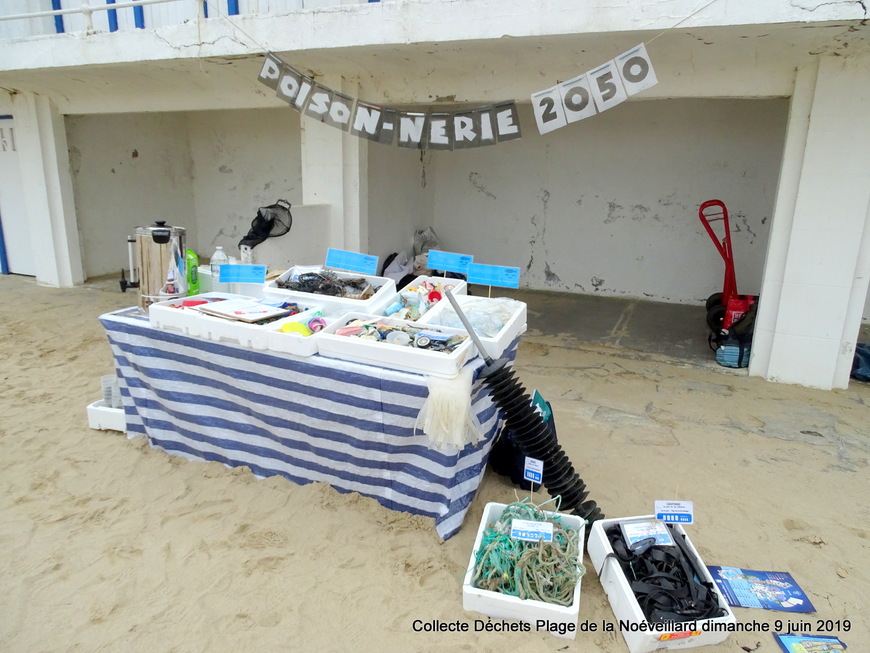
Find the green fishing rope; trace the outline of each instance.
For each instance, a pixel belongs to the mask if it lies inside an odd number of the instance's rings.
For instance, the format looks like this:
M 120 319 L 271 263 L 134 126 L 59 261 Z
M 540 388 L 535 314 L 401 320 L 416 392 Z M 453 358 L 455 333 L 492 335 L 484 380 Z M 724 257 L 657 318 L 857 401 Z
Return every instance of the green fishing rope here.
M 548 517 L 540 507 L 526 499 L 507 505 L 498 521 L 488 526 L 484 533 L 475 558 L 475 565 L 471 583 L 474 587 L 526 599 L 536 600 L 569 607 L 573 601 L 574 590 L 585 570 L 581 562 L 581 545 L 578 531 L 564 527 L 560 516 Z M 512 519 L 535 521 L 551 521 L 554 525 L 552 542 L 531 542 L 510 537 Z

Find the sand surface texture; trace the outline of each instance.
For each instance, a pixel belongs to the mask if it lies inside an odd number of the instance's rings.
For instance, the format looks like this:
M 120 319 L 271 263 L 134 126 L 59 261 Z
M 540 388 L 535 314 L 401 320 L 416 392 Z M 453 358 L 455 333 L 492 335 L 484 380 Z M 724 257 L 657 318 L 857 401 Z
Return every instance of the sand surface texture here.
M 3 324 L 0 337 L 2 419 L 0 426 L 0 650 L 11 653 L 51 651 L 198 652 L 233 651 L 524 651 L 628 651 L 619 632 L 601 632 L 616 619 L 593 570 L 583 579 L 580 623 L 597 624 L 598 633 L 579 633 L 573 642 L 544 633 L 473 632 L 482 615 L 462 610 L 461 584 L 485 502 L 515 500 L 510 482 L 488 471 L 459 535 L 440 542 L 430 519 L 387 510 L 373 500 L 318 484 L 297 486 L 281 478 L 257 479 L 245 468 L 185 461 L 116 432 L 89 429 L 85 407 L 100 397 L 100 375 L 114 372 L 111 354 L 98 315 L 136 303 L 136 295 L 105 283 L 64 290 L 37 287 L 31 278 L 0 277 Z M 769 383 L 726 368 L 578 342 L 570 336 L 526 333 L 516 363 L 522 382 L 552 401 L 561 444 L 608 517 L 650 514 L 656 499 L 694 500 L 696 524 L 686 528 L 707 564 L 791 572 L 818 609 L 812 616 L 735 607 L 740 622 L 807 621 L 818 634 L 817 619 L 841 620 L 835 631 L 854 651 L 870 650 L 867 616 L 870 482 L 867 475 L 870 386 L 855 382 L 849 390 L 828 392 Z M 778 652 L 771 633 L 734 633 L 722 644 L 701 650 Z M 415 633 L 416 622 L 469 623 L 470 633 Z

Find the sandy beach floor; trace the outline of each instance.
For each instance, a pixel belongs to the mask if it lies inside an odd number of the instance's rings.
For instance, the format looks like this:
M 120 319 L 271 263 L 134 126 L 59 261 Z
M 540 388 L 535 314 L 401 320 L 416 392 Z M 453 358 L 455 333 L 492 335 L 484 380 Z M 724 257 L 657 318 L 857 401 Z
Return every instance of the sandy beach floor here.
M 618 632 L 610 605 L 591 567 L 582 584 L 580 623 L 597 626 L 569 641 L 545 633 L 474 632 L 486 618 L 463 610 L 461 585 L 484 504 L 514 501 L 515 489 L 504 479 L 488 471 L 460 533 L 444 543 L 436 535 L 432 520 L 385 509 L 371 499 L 314 484 L 299 487 L 281 478 L 257 479 L 246 469 L 186 461 L 116 432 L 89 429 L 85 407 L 100 396 L 100 375 L 113 373 L 113 361 L 98 315 L 136 303 L 136 296 L 104 283 L 63 290 L 37 287 L 31 278 L 0 277 L 3 328 L 0 332 L 0 453 L 0 650 L 10 653 L 69 651 L 157 652 L 288 651 L 599 651 L 621 653 L 628 650 Z M 693 500 L 696 523 L 686 528 L 706 564 L 791 572 L 816 607 L 816 614 L 799 615 L 735 607 L 738 622 L 775 625 L 776 620 L 808 622 L 808 633 L 837 635 L 858 653 L 870 645 L 868 621 L 870 518 L 870 384 L 853 383 L 849 390 L 828 392 L 771 383 L 720 367 L 578 342 L 569 336 L 526 333 L 516 361 L 521 380 L 551 401 L 561 443 L 607 517 L 650 514 L 656 499 Z M 697 650 L 778 652 L 771 633 L 733 633 L 723 644 Z M 416 633 L 414 623 L 468 623 L 470 632 Z

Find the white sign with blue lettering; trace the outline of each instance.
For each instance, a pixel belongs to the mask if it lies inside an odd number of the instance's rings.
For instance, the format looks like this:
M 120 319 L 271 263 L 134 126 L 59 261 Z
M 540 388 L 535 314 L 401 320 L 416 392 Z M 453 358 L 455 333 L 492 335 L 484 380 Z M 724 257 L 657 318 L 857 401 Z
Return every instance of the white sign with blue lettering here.
M 655 501 L 655 513 L 658 520 L 669 523 L 689 524 L 693 524 L 693 502 L 689 501 Z
M 327 251 L 325 267 L 356 272 L 372 276 L 377 274 L 378 257 L 371 255 L 330 248 Z
M 440 251 L 441 250 L 429 250 L 427 258 L 427 267 L 432 270 L 455 272 L 461 274 L 467 274 L 469 267 L 473 260 L 473 256 L 464 254 Z
M 524 474 L 524 479 L 528 480 L 539 485 L 542 483 L 543 465 L 543 461 L 529 457 L 525 457 Z
M 519 288 L 520 270 L 518 267 L 509 267 L 472 263 L 468 267 L 467 279 L 468 283 L 483 285 L 513 288 Z
M 552 542 L 553 538 L 553 523 L 537 521 L 516 519 L 512 519 L 511 524 L 511 530 L 510 534 L 512 538 L 532 542 L 538 542 L 542 540 L 545 542 Z

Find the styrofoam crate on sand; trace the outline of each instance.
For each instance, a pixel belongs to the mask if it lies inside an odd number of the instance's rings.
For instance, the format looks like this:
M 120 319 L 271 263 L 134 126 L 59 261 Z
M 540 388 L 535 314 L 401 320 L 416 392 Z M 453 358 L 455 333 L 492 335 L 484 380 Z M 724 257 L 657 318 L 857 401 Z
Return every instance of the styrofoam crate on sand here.
M 656 521 L 653 515 L 598 520 L 592 524 L 586 550 L 610 602 L 615 617 L 621 623 L 638 625 L 619 629 L 631 653 L 647 653 L 663 649 L 685 649 L 722 643 L 729 636 L 728 625 L 736 622 L 736 618 L 721 593 L 717 592 L 719 604 L 725 611 L 725 616 L 688 622 L 687 625 L 695 626 L 694 631 L 678 628 L 670 630 L 657 630 L 643 628 L 648 622 L 617 559 L 608 555 L 614 552 L 606 533 L 609 528 L 624 522 L 641 521 Z M 696 566 L 702 573 L 704 581 L 714 585 L 713 579 L 690 540 L 687 536 L 685 542 L 689 551 L 696 560 Z M 674 523 L 673 528 L 677 536 L 685 536 L 685 531 L 681 525 Z
M 396 285 L 394 279 L 330 269 L 339 279 L 351 279 L 364 278 L 375 292 L 369 299 L 358 299 L 290 290 L 279 287 L 279 282 L 285 282 L 305 273 L 316 273 L 324 270 L 324 266 L 306 266 L 298 265 L 290 268 L 276 278 L 267 282 L 263 289 L 264 299 L 281 298 L 290 301 L 300 301 L 322 306 L 325 312 L 332 314 L 354 311 L 376 315 L 380 315 L 396 292 Z
M 108 405 L 102 399 L 89 404 L 87 407 L 88 420 L 90 428 L 98 430 L 110 430 L 126 432 L 126 420 L 125 413 L 123 408 L 114 408 Z
M 524 302 L 508 298 L 489 298 L 462 294 L 454 297 L 471 324 L 490 357 L 497 360 L 513 340 L 527 330 L 527 307 Z M 456 327 L 461 326 L 461 320 L 446 296 L 421 318 L 420 323 Z
M 401 288 L 389 301 L 382 314 L 406 320 L 419 321 L 430 311 L 442 301 L 447 302 L 444 291 L 449 289 L 454 296 L 467 294 L 467 284 L 465 280 L 445 277 L 420 275 Z M 440 299 L 435 298 L 429 299 L 424 285 L 429 286 L 440 295 Z M 417 307 L 418 313 L 417 318 L 405 314 L 412 304 Z
M 332 323 L 318 334 L 318 352 L 324 356 L 369 364 L 407 372 L 450 378 L 456 377 L 463 366 L 477 354 L 465 330 L 446 327 L 430 327 L 420 324 L 383 316 L 361 313 L 348 313 Z M 355 336 L 339 335 L 335 332 L 354 320 L 373 321 L 392 326 L 407 327 L 416 330 L 424 329 L 447 336 L 460 335 L 466 339 L 451 352 L 438 351 L 410 346 L 395 344 L 385 341 L 368 341 Z
M 507 505 L 493 502 L 486 504 L 473 547 L 463 584 L 463 608 L 467 611 L 474 611 L 493 618 L 519 620 L 531 624 L 537 631 L 539 622 L 544 621 L 554 625 L 549 627 L 549 631 L 556 636 L 568 639 L 575 639 L 580 606 L 580 599 L 582 580 L 582 571 L 575 588 L 571 605 L 565 606 L 534 600 L 526 599 L 474 587 L 472 583 L 477 554 L 486 530 L 501 518 Z M 578 531 L 579 541 L 583 543 L 585 536 L 585 520 L 575 515 L 545 511 L 548 517 L 559 516 L 564 527 Z M 579 553 L 582 560 L 582 545 Z

